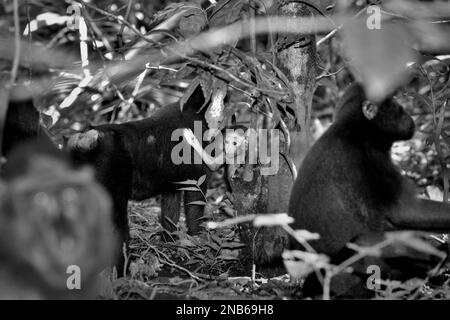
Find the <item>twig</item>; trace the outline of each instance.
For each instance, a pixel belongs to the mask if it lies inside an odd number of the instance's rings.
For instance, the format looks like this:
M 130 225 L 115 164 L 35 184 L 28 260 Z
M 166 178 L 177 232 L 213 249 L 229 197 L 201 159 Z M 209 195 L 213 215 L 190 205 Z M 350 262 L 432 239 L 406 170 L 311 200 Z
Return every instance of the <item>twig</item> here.
M 164 259 L 159 259 L 162 263 L 174 268 L 175 268 L 185 273 L 190 277 L 195 280 L 199 282 L 203 282 L 204 280 L 195 275 L 185 268 L 178 265 L 171 261 L 164 253 L 160 252 L 158 253 L 162 255 L 163 255 Z M 156 248 L 152 248 L 155 250 L 157 251 Z
M 117 36 L 119 48 L 120 50 L 123 46 L 123 33 L 125 28 L 125 24 L 122 24 L 119 32 Z M 133 0 L 129 0 L 128 2 L 127 9 L 125 14 L 124 21 L 128 21 L 131 10 L 132 4 L 133 4 Z M 125 59 L 125 57 L 123 54 L 123 58 Z
M 19 13 L 19 9 L 18 0 L 14 0 L 13 2 L 14 12 L 14 23 L 15 45 L 15 53 L 12 67 L 11 71 L 11 75 L 10 86 L 12 86 L 15 84 L 17 76 L 20 60 L 21 55 L 20 26 Z
M 100 13 L 124 25 L 137 35 L 142 39 L 152 44 L 156 43 L 155 42 L 146 38 L 144 35 L 131 24 L 127 21 L 126 21 L 122 18 L 116 16 L 110 13 L 83 1 L 83 5 Z
M 324 43 L 331 38 L 339 31 L 343 28 L 345 24 L 341 24 L 330 32 L 325 36 L 316 42 L 316 45 L 317 47 Z M 352 18 L 356 18 L 359 16 L 365 11 L 367 10 L 366 7 L 362 9 Z
M 290 93 L 282 90 L 275 90 L 260 88 L 236 76 L 232 73 L 220 67 L 202 60 L 192 57 L 187 56 L 185 55 L 179 54 L 181 57 L 201 66 L 205 67 L 224 73 L 233 80 L 244 86 L 270 96 L 275 95 L 275 98 L 281 95 L 286 95 Z
M 326 73 L 322 74 L 317 77 L 316 78 L 316 82 L 322 79 L 327 77 L 331 77 L 337 74 L 345 69 L 345 67 L 341 67 L 341 68 L 334 72 L 330 73 Z
M 240 216 L 222 221 L 223 222 L 208 222 L 207 226 L 208 226 L 209 229 L 215 229 L 224 228 L 230 226 L 253 221 L 257 215 L 255 214 L 251 214 L 244 216 Z

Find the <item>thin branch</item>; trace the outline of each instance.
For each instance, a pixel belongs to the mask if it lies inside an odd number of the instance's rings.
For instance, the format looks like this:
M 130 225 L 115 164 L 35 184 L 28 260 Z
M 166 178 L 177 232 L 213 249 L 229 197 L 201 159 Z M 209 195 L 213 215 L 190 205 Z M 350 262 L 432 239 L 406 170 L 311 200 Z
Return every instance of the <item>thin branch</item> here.
M 19 9 L 18 0 L 14 0 L 13 2 L 14 10 L 14 20 L 15 42 L 15 53 L 12 67 L 11 74 L 10 84 L 11 86 L 15 84 L 17 76 L 20 61 L 21 53 L 21 41 L 20 30 Z
M 119 48 L 121 49 L 123 46 L 123 33 L 125 28 L 125 24 L 122 24 L 119 32 L 117 36 Z M 133 0 L 129 0 L 128 2 L 127 9 L 125 14 L 124 21 L 128 21 L 132 6 L 133 2 Z M 123 58 L 125 59 L 125 57 L 123 54 Z

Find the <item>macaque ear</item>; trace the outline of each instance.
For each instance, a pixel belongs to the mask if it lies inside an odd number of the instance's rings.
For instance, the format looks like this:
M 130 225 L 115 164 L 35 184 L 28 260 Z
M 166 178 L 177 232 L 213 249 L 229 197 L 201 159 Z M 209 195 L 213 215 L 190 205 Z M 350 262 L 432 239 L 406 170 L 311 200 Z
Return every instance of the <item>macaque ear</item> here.
M 372 102 L 367 100 L 363 102 L 362 106 L 362 110 L 364 115 L 368 120 L 372 120 L 377 115 L 378 111 L 378 106 Z

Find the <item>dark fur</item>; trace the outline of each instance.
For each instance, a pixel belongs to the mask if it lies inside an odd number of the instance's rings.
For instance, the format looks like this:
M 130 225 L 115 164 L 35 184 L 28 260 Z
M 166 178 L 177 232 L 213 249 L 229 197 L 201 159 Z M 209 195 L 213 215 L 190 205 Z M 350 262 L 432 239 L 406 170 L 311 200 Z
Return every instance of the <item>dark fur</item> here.
M 51 141 L 51 140 L 46 129 L 40 125 L 40 119 L 39 112 L 34 108 L 32 100 L 26 100 L 22 101 L 10 101 L 8 107 L 3 135 L 2 146 L 2 155 L 6 157 L 14 147 L 20 144 L 31 140 L 39 136 L 43 140 Z
M 114 204 L 114 222 L 123 241 L 127 243 L 129 236 L 127 210 L 127 201 L 131 199 L 136 200 L 141 200 L 161 194 L 167 198 L 163 200 L 162 211 L 162 225 L 169 230 L 174 230 L 173 224 L 167 221 L 166 217 L 177 224 L 179 213 L 179 203 L 172 203 L 180 198 L 174 195 L 181 186 L 174 183 L 192 179 L 197 179 L 208 172 L 204 165 L 187 164 L 175 165 L 171 159 L 172 148 L 180 142 L 171 140 L 172 131 L 181 128 L 190 128 L 194 131 L 194 121 L 203 121 L 202 129 L 206 130 L 207 126 L 204 120 L 204 115 L 198 112 L 204 101 L 202 92 L 199 87 L 193 94 L 186 104 L 182 113 L 178 103 L 161 108 L 150 118 L 143 120 L 120 124 L 101 125 L 93 128 L 100 136 L 87 147 L 80 147 L 69 142 L 69 147 L 74 158 L 81 164 L 91 164 L 96 170 L 98 179 L 106 188 L 112 196 Z M 191 235 L 200 232 L 200 219 L 203 215 L 203 207 L 196 205 L 188 205 L 189 202 L 204 200 L 200 192 L 185 192 L 185 209 L 188 231 Z
M 430 231 L 443 231 L 450 230 L 450 205 L 417 198 L 413 184 L 401 175 L 391 160 L 390 151 L 393 142 L 410 139 L 414 132 L 414 121 L 393 98 L 388 98 L 378 105 L 378 112 L 374 119 L 370 120 L 362 113 L 362 104 L 366 99 L 363 89 L 355 83 L 346 92 L 339 107 L 336 121 L 310 150 L 301 167 L 292 191 L 289 208 L 289 214 L 295 218 L 293 229 L 306 229 L 320 234 L 321 238 L 310 243 L 318 252 L 327 254 L 333 259 L 341 252 L 347 243 L 358 236 L 374 233 L 381 233 L 392 230 L 416 229 Z
M 108 194 L 94 181 L 94 177 L 84 170 L 74 171 L 67 154 L 57 148 L 47 140 L 35 139 L 20 144 L 9 153 L 8 161 L 3 169 L 3 176 L 6 188 L 3 192 L 0 202 L 1 221 L 0 226 L 0 258 L 2 266 L 1 283 L 11 282 L 12 286 L 2 292 L 4 297 L 19 292 L 28 294 L 32 297 L 40 296 L 52 299 L 94 298 L 97 291 L 97 279 L 99 272 L 111 263 L 112 253 L 116 251 L 116 239 L 112 237 L 111 204 Z M 81 290 L 67 290 L 65 283 L 67 276 L 67 266 L 75 262 L 82 270 Z M 61 239 L 71 239 L 74 251 L 72 256 L 60 251 Z M 45 193 L 52 205 L 42 209 L 43 204 L 36 204 L 33 200 L 39 193 Z M 70 204 L 70 198 L 65 197 L 63 190 L 76 194 L 77 204 Z M 41 186 L 29 182 L 38 179 L 45 179 L 45 184 Z M 61 284 L 55 283 L 55 277 L 61 277 Z M 52 275 L 53 280 L 49 281 L 48 274 Z M 68 263 L 69 256 L 72 262 Z M 40 218 L 36 219 L 36 213 Z
M 320 233 L 322 239 L 312 244 L 318 251 L 331 255 L 336 254 L 346 243 L 359 234 L 396 229 L 386 214 L 391 211 L 402 195 L 404 180 L 392 162 L 389 151 L 393 141 L 410 139 L 414 132 L 414 122 L 398 104 L 389 99 L 382 103 L 378 115 L 371 121 L 364 116 L 361 105 L 365 98 L 362 88 L 354 84 L 345 94 L 336 121 L 312 147 L 301 166 L 297 180 L 293 187 L 289 210 L 290 214 L 295 218 L 294 227 Z

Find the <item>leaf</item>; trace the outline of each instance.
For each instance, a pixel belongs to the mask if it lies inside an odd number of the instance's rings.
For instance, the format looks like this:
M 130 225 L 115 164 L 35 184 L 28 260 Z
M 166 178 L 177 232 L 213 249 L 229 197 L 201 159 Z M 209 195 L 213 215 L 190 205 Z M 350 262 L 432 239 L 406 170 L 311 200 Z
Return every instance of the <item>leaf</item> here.
M 219 251 L 221 249 L 220 246 L 213 242 L 210 242 L 206 243 L 206 246 L 208 246 L 214 250 L 215 251 Z
M 250 283 L 251 282 L 251 278 L 249 277 L 229 277 L 227 280 L 227 282 L 231 284 L 236 285 L 244 286 Z
M 197 184 L 197 186 L 201 186 L 205 181 L 207 176 L 206 175 L 206 174 L 202 176 L 198 179 Z
M 175 182 L 176 184 L 187 185 L 192 185 L 196 186 L 197 185 L 197 181 L 195 180 L 184 180 L 186 181 L 176 182 Z
M 224 206 L 226 205 L 220 207 L 224 212 L 227 216 L 231 217 L 235 217 L 235 210 L 232 208 L 228 206 Z
M 217 259 L 229 261 L 233 261 L 238 260 L 238 258 L 230 255 L 219 255 L 217 258 Z
M 199 79 L 201 87 L 203 92 L 204 98 L 204 102 L 200 109 L 201 109 L 208 104 L 211 98 L 212 92 L 213 76 L 208 72 L 204 72 L 200 75 Z
M 238 242 L 226 242 L 222 244 L 221 247 L 225 249 L 229 249 L 233 250 L 234 249 L 238 249 L 246 246 L 245 244 Z
M 192 259 L 187 261 L 182 264 L 186 265 L 190 265 L 198 263 L 201 263 L 201 260 L 194 258 Z
M 271 98 L 267 98 L 267 101 L 269 105 L 273 115 L 272 114 L 272 119 L 271 119 L 274 126 L 277 126 L 280 121 L 281 118 L 279 110 L 276 102 L 275 99 Z
M 182 9 L 185 4 L 181 3 L 170 3 L 170 4 L 166 6 L 163 10 L 160 10 L 155 13 L 153 18 L 157 20 L 165 20 L 169 17 L 172 16 L 181 9 Z
M 222 240 L 222 239 L 215 235 L 216 234 L 210 233 L 210 236 L 211 240 L 220 245 L 221 245 L 223 241 Z
M 185 238 L 178 240 L 178 244 L 185 247 L 196 247 L 196 245 L 190 240 L 186 238 Z
M 430 199 L 436 201 L 443 201 L 443 193 L 438 187 L 434 186 L 427 186 L 426 189 L 426 191 Z
M 196 187 L 182 187 L 184 188 L 180 188 L 176 190 L 183 191 L 192 191 L 199 192 L 199 189 Z
M 187 203 L 190 205 L 199 205 L 203 206 L 206 205 L 206 202 L 202 201 L 195 201 Z
M 224 118 L 224 108 L 225 110 L 224 100 L 227 94 L 227 86 L 225 82 L 216 78 L 214 80 L 213 91 L 211 99 L 212 101 L 205 114 L 205 119 L 210 129 L 218 129 Z
M 210 22 L 209 20 L 210 27 L 220 27 L 228 25 L 240 19 L 241 9 L 245 3 L 240 0 L 232 0 L 228 1 L 219 1 L 217 5 L 214 8 L 210 16 Z
M 179 104 L 180 102 L 180 110 L 183 111 L 183 108 L 189 99 L 200 83 L 199 77 L 196 77 L 191 83 L 184 94 L 181 98 Z
M 360 246 L 356 244 L 352 243 L 348 243 L 346 246 L 359 254 L 363 256 L 378 257 L 380 257 L 382 254 L 382 250 L 379 248 L 375 246 Z
M 184 79 L 191 75 L 191 74 L 195 72 L 196 69 L 193 67 L 189 65 L 185 64 L 182 68 L 180 68 L 178 72 L 175 75 L 175 80 L 179 80 Z M 169 74 L 170 76 L 170 73 Z
M 343 36 L 345 52 L 350 61 L 351 69 L 356 78 L 361 80 L 364 86 L 368 99 L 378 102 L 382 100 L 396 90 L 396 89 L 406 77 L 407 73 L 407 63 L 416 60 L 415 53 L 412 48 L 413 42 L 413 38 L 404 25 L 398 23 L 394 23 L 383 21 L 381 29 L 368 30 L 365 19 L 360 19 L 354 22 L 346 24 L 343 29 Z
M 420 94 L 414 91 L 409 91 L 408 94 L 412 96 L 416 101 L 414 102 L 419 106 L 421 106 L 429 110 L 430 109 L 432 109 L 433 104 L 432 100 L 428 97 Z
M 196 4 L 192 3 L 189 3 L 189 6 L 185 6 L 184 8 L 189 8 L 183 15 L 180 20 L 179 25 L 180 29 L 180 33 L 186 38 L 191 37 L 197 34 L 204 29 L 207 23 L 206 16 L 205 12 Z

